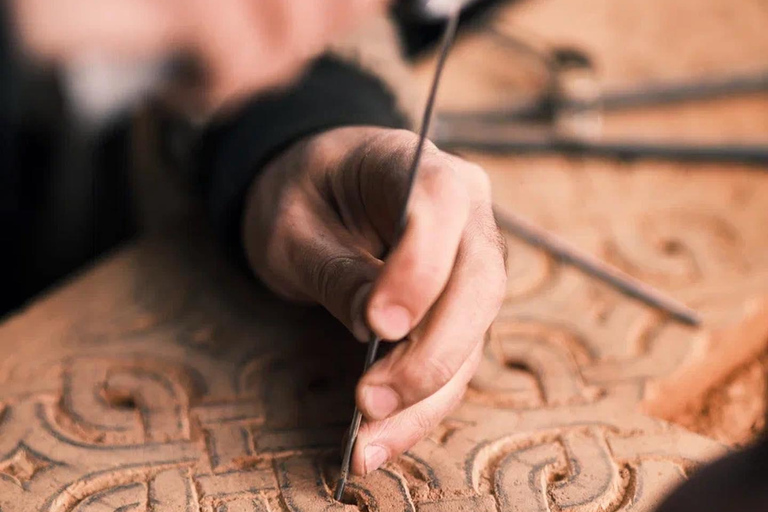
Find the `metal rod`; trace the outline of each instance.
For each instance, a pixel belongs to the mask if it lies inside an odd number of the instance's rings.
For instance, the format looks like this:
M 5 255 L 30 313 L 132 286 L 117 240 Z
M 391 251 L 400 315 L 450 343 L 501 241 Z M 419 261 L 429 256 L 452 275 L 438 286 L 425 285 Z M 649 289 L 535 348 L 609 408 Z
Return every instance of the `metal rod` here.
M 677 104 L 728 97 L 755 94 L 768 91 L 768 69 L 751 74 L 705 77 L 696 81 L 661 83 L 652 83 L 621 90 L 606 91 L 597 98 L 588 101 L 565 98 L 542 96 L 492 111 L 449 112 L 440 112 L 439 119 L 447 121 L 473 120 L 478 122 L 499 123 L 506 122 L 545 121 L 551 118 L 554 110 L 575 111 L 597 109 L 603 112 Z
M 441 45 L 441 49 L 436 66 L 435 72 L 426 103 L 421 122 L 421 126 L 417 145 L 408 175 L 408 185 L 406 191 L 406 196 L 398 225 L 399 230 L 396 234 L 395 240 L 399 239 L 407 223 L 408 203 L 418 173 L 418 169 L 432 120 L 440 78 L 448 56 L 448 52 L 455 36 L 459 20 L 459 12 L 457 9 L 451 16 L 446 27 Z
M 653 159 L 686 162 L 728 162 L 760 166 L 768 166 L 768 141 L 764 144 L 713 144 L 709 145 L 677 143 L 626 141 L 591 142 L 547 137 L 524 139 L 497 140 L 438 134 L 436 141 L 443 147 L 457 149 L 469 149 L 499 154 L 540 153 L 552 153 L 570 155 L 603 157 L 623 160 L 642 159 Z
M 430 125 L 440 79 L 449 51 L 457 30 L 460 12 L 457 6 L 451 14 L 444 32 L 437 63 L 422 119 L 419 138 L 409 172 L 406 193 L 394 239 L 393 246 L 397 243 L 407 223 L 408 204 L 417 175 L 420 162 Z M 343 451 L 341 470 L 334 496 L 337 501 L 341 501 L 348 478 L 352 455 L 362 419 L 362 414 L 356 406 L 355 408 Z M 381 339 L 373 335 L 368 347 L 363 375 L 374 362 Z
M 334 498 L 338 501 L 341 501 L 348 477 L 353 449 L 358 433 L 362 418 L 362 414 L 356 406 L 354 410 L 352 419 L 345 443 L 345 447 L 343 455 L 340 475 L 338 479 Z M 363 370 L 363 375 L 375 361 L 378 349 L 381 339 L 377 337 L 373 337 L 369 342 Z
M 728 76 L 715 76 L 705 77 L 696 81 L 649 84 L 623 90 L 608 91 L 593 102 L 583 101 L 566 102 L 565 106 L 570 109 L 581 109 L 600 108 L 604 110 L 614 110 L 673 104 L 734 96 L 753 94 L 768 91 L 768 69 L 756 73 Z
M 566 264 L 570 264 L 585 273 L 603 282 L 624 294 L 654 308 L 662 311 L 679 322 L 693 326 L 700 325 L 701 319 L 697 312 L 654 288 L 570 244 L 565 240 L 536 226 L 523 218 L 512 213 L 502 211 L 498 206 L 494 205 L 494 215 L 500 227 L 529 244 L 544 250 Z

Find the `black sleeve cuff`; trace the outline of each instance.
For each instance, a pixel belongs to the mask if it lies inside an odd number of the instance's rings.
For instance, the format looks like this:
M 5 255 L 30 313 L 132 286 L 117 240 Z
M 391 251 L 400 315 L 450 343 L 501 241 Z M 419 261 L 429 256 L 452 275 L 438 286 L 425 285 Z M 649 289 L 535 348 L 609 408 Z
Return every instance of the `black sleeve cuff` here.
M 316 61 L 297 84 L 286 90 L 257 97 L 244 106 L 237 114 L 211 126 L 202 137 L 199 156 L 198 181 L 216 230 L 227 248 L 242 263 L 244 259 L 240 234 L 244 198 L 251 182 L 260 169 L 282 150 L 302 137 L 335 127 L 350 125 L 370 125 L 397 128 L 406 126 L 404 117 L 397 111 L 395 99 L 379 80 L 351 65 L 331 57 L 323 57 Z
M 0 0 L 0 245 L 3 249 L 0 253 L 0 278 L 3 284 L 0 290 L 0 317 L 17 304 L 23 290 L 20 268 L 23 257 L 21 246 L 22 236 L 25 232 L 23 223 L 29 216 L 25 216 L 20 204 L 22 171 L 17 166 L 16 134 L 19 109 L 19 79 L 18 58 L 14 38 L 15 34 L 8 2 Z

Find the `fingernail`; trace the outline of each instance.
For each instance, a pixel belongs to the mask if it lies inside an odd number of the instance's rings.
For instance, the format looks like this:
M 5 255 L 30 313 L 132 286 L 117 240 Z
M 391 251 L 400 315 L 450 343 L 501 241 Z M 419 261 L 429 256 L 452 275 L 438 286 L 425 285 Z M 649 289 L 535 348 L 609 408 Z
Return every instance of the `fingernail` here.
M 365 470 L 367 474 L 377 469 L 388 460 L 388 453 L 386 449 L 380 446 L 374 444 L 366 446 L 364 453 L 365 459 Z
M 407 335 L 411 328 L 411 316 L 409 311 L 405 308 L 396 304 L 389 304 L 373 308 L 370 315 L 371 326 L 382 338 L 390 340 L 398 340 L 403 338 Z
M 365 306 L 369 294 L 372 287 L 372 283 L 367 283 L 359 288 L 352 299 L 351 306 L 352 334 L 360 341 L 369 341 L 371 334 L 366 324 L 364 316 Z
M 399 405 L 399 399 L 394 390 L 386 386 L 366 386 L 363 392 L 363 405 L 368 419 L 377 420 L 385 419 L 397 409 Z

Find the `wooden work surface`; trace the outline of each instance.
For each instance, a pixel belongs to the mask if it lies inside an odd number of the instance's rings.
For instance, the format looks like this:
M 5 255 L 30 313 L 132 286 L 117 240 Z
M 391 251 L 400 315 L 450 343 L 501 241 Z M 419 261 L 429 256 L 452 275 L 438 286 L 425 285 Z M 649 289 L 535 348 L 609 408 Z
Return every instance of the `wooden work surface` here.
M 321 310 L 284 305 L 224 264 L 205 234 L 195 234 L 191 222 L 171 232 L 136 242 L 105 258 L 0 325 L 0 509 L 4 511 L 302 511 L 343 509 L 329 495 L 342 435 L 351 412 L 352 388 L 362 361 L 360 348 Z M 764 374 L 759 360 L 750 362 L 719 385 L 717 406 L 710 403 L 712 422 L 691 424 L 706 437 L 644 414 L 640 404 L 648 385 L 671 375 L 703 346 L 703 333 L 665 321 L 661 316 L 510 238 L 509 295 L 493 328 L 486 356 L 461 408 L 409 453 L 366 478 L 351 481 L 362 510 L 435 512 L 537 510 L 609 511 L 652 510 L 669 487 L 683 480 L 697 465 L 755 434 L 764 406 Z M 485 166 L 493 178 L 498 205 L 523 215 L 701 310 L 708 330 L 740 321 L 747 303 L 768 291 L 768 173 L 738 166 L 578 160 L 557 157 L 513 158 L 467 155 Z M 646 79 L 691 77 L 704 72 L 757 69 L 768 55 L 767 6 L 762 0 L 527 1 L 504 12 L 509 26 L 588 49 L 597 60 L 606 86 L 630 84 Z M 608 133 L 768 140 L 768 100 L 765 96 L 622 114 L 606 121 Z M 453 63 L 466 62 L 462 76 L 448 75 L 443 106 L 469 106 L 489 63 L 468 50 L 487 43 L 469 38 L 459 42 Z M 716 413 L 747 418 L 734 432 L 717 421 Z

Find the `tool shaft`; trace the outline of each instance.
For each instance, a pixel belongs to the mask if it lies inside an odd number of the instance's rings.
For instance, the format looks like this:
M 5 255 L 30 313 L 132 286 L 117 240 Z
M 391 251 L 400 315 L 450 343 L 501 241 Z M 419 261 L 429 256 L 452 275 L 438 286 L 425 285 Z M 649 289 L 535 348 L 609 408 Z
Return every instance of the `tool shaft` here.
M 335 500 L 341 501 L 348 476 L 354 444 L 357 437 L 362 418 L 362 414 L 357 407 L 355 407 L 350 427 L 348 432 L 343 455 L 340 476 L 337 482 L 335 494 Z M 381 338 L 374 336 L 369 342 L 363 372 L 364 374 L 375 360 Z
M 609 285 L 624 294 L 668 314 L 672 318 L 687 325 L 698 326 L 701 322 L 699 315 L 693 310 L 649 285 L 636 279 L 616 268 L 581 250 L 555 235 L 547 232 L 518 216 L 511 213 L 503 212 L 494 205 L 494 215 L 499 226 L 517 237 L 534 246 L 541 248 L 560 260 Z
M 460 11 L 458 3 L 451 13 L 442 39 L 437 63 L 423 115 L 419 137 L 409 172 L 405 198 L 404 200 L 393 246 L 396 244 L 405 229 L 407 222 L 408 203 L 415 183 L 422 154 L 431 121 L 439 83 L 449 50 L 454 39 L 458 25 Z M 362 419 L 362 415 L 357 406 L 354 411 L 343 452 L 341 469 L 334 496 L 337 501 L 341 501 L 348 478 L 352 455 Z M 381 339 L 374 335 L 369 343 L 363 373 L 365 373 L 375 360 Z

